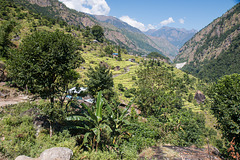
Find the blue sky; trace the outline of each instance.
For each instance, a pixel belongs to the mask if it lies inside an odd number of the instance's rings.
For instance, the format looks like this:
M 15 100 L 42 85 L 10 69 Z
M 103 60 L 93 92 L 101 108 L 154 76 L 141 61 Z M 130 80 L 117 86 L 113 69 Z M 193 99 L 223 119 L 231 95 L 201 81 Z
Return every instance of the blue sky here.
M 92 14 L 113 16 L 118 18 L 143 31 L 150 29 L 158 29 L 164 26 L 174 27 L 178 28 L 193 29 L 199 30 L 206 26 L 218 17 L 219 17 L 239 2 L 240 1 L 234 0 L 59 0 L 65 3 L 68 7 L 84 12 Z

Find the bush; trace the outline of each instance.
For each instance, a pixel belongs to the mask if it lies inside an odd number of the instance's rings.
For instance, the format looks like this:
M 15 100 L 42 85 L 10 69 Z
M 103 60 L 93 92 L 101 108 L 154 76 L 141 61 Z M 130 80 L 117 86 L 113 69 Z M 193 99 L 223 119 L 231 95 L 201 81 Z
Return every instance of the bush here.
M 118 84 L 118 89 L 123 92 L 124 92 L 124 88 L 122 84 Z
M 124 92 L 124 96 L 127 98 L 133 97 L 132 96 L 132 95 L 129 90 L 127 90 Z
M 0 133 L 2 140 L 0 144 L 0 152 L 4 154 L 10 158 L 14 158 L 20 155 L 24 155 L 32 157 L 37 157 L 45 150 L 49 148 L 56 147 L 67 147 L 73 149 L 76 144 L 75 138 L 70 136 L 69 132 L 65 130 L 61 132 L 56 132 L 50 139 L 48 131 L 44 129 L 40 132 L 38 136 L 36 134 L 36 130 L 33 124 L 33 120 L 36 113 L 36 104 L 32 103 L 22 103 L 16 105 L 8 106 L 3 109 L 8 112 L 3 115 L 2 119 L 3 119 L 0 123 Z

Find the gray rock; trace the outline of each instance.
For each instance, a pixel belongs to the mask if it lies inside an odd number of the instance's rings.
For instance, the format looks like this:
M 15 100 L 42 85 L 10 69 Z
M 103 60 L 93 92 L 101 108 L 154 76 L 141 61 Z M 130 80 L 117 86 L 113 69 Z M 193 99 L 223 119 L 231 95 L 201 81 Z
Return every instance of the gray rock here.
M 38 159 L 43 160 L 70 160 L 73 154 L 73 151 L 71 149 L 63 147 L 53 147 L 55 148 L 48 149 L 41 153 L 40 158 Z
M 38 159 L 37 159 L 29 157 L 22 155 L 20 156 L 19 156 L 14 160 L 40 160 Z
M 198 104 L 203 103 L 204 103 L 206 97 L 205 96 L 201 91 L 197 91 L 195 94 L 194 98 L 197 102 Z
M 22 155 L 17 157 L 15 160 L 70 160 L 73 155 L 73 151 L 71 149 L 63 147 L 53 147 L 55 148 L 51 148 L 46 150 L 42 152 L 39 158 L 33 158 Z

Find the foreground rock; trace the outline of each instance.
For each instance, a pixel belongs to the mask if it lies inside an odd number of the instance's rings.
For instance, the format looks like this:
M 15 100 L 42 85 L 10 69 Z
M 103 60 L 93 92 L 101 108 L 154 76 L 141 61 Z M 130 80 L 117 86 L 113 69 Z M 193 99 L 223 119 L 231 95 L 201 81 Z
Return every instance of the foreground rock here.
M 15 160 L 70 160 L 73 155 L 73 151 L 71 149 L 63 147 L 56 147 L 48 149 L 41 153 L 40 157 L 38 158 L 33 158 L 22 155 L 17 157 Z

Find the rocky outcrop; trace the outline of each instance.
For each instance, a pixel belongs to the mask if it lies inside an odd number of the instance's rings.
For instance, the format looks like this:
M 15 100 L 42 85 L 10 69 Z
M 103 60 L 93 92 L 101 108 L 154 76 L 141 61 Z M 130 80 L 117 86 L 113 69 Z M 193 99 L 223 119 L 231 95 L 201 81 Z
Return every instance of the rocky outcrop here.
M 195 94 L 194 98 L 197 102 L 198 104 L 203 103 L 204 103 L 204 102 L 206 98 L 204 94 L 200 91 L 197 91 Z
M 71 149 L 63 147 L 56 147 L 48 149 L 41 153 L 40 157 L 38 158 L 33 158 L 22 155 L 17 157 L 15 160 L 70 160 L 73 155 L 73 151 Z

